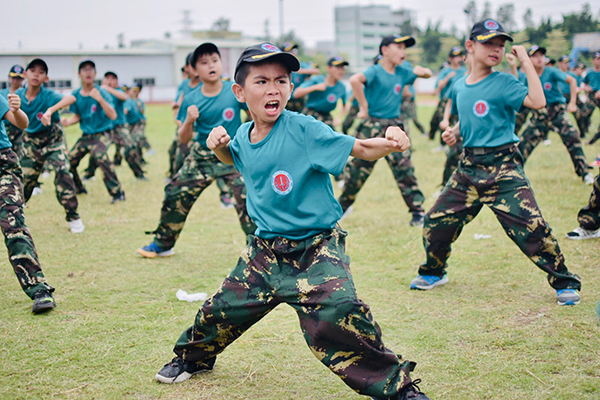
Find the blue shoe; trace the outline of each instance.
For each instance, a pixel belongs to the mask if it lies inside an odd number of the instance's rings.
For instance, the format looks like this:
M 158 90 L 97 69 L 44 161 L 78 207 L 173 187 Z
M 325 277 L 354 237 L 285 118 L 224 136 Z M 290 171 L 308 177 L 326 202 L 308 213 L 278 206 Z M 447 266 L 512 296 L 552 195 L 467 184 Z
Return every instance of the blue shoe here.
M 563 289 L 555 291 L 557 292 L 558 305 L 576 305 L 580 303 L 580 297 L 575 289 Z
M 449 281 L 447 275 L 445 274 L 441 277 L 437 276 L 433 276 L 419 275 L 412 281 L 410 285 L 410 289 L 417 290 L 427 290 L 432 289 L 437 286 L 445 284 Z
M 165 257 L 170 256 L 174 254 L 173 248 L 164 250 L 157 245 L 152 241 L 150 244 L 139 249 L 137 251 L 138 254 L 146 258 Z

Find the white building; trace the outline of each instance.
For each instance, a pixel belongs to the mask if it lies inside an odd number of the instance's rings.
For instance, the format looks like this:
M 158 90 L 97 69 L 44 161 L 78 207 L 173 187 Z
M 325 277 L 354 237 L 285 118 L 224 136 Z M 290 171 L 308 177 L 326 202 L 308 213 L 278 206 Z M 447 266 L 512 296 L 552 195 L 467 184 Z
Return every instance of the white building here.
M 387 5 L 376 5 L 362 6 L 357 5 L 335 7 L 335 52 L 345 57 L 349 62 L 351 71 L 361 71 L 373 64 L 373 58 L 378 55 L 381 38 L 395 33 L 399 34 L 403 24 L 410 20 L 415 21 L 415 16 L 413 11 L 405 9 L 393 10 Z

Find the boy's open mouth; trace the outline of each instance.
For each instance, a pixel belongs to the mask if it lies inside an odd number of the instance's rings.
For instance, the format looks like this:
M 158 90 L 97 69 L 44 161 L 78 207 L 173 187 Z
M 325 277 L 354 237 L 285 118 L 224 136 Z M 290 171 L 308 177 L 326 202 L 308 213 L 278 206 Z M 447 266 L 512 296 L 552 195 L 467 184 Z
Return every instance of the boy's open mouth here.
M 267 114 L 272 115 L 276 114 L 279 108 L 279 101 L 269 101 L 265 106 L 265 108 L 267 112 Z

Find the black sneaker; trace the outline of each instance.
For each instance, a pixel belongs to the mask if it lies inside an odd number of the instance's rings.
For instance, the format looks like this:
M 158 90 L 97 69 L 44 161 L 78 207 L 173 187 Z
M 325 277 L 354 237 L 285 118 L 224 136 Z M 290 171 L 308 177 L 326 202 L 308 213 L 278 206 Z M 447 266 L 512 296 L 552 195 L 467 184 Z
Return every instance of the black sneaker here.
M 415 379 L 417 380 L 411 382 L 400 391 L 394 398 L 396 400 L 430 400 L 430 398 L 420 391 L 419 387 L 417 385 L 422 381 L 419 379 Z
M 111 204 L 116 204 L 114 203 L 125 201 L 125 193 L 122 191 L 117 194 L 118 195 L 113 196 L 113 199 L 111 200 Z
M 86 188 L 82 186 L 81 188 L 76 189 L 76 194 L 88 194 L 88 193 Z
M 422 227 L 424 223 L 424 213 L 422 212 L 415 212 L 412 214 L 412 218 L 409 224 L 411 225 L 409 226 Z
M 166 364 L 155 376 L 155 378 L 158 382 L 171 384 L 176 383 L 180 383 L 191 378 L 194 375 L 203 372 L 212 370 L 216 359 L 216 356 L 202 363 L 193 363 L 185 361 L 181 358 L 175 357 L 172 361 Z
M 45 290 L 40 290 L 34 293 L 34 302 L 32 307 L 32 311 L 34 314 L 38 314 L 46 312 L 56 307 L 56 303 L 52 295 L 49 291 Z

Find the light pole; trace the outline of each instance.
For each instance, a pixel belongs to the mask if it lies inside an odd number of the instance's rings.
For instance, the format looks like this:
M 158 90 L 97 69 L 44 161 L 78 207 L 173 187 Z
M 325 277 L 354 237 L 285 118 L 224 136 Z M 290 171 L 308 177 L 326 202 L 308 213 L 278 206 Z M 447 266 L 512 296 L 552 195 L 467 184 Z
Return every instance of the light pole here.
M 280 40 L 282 40 L 284 35 L 284 25 L 283 6 L 283 0 L 279 0 L 279 24 L 280 36 Z

